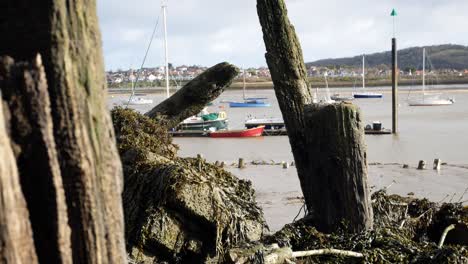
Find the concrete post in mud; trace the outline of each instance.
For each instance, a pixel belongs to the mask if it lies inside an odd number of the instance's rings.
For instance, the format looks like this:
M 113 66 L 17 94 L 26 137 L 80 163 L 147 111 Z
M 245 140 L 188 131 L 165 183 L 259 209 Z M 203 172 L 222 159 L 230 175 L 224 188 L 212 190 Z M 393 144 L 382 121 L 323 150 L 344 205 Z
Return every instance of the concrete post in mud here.
M 320 107 L 312 104 L 312 97 L 311 92 L 308 88 L 306 68 L 303 59 L 301 47 L 295 31 L 288 18 L 284 0 L 257 0 L 257 10 L 263 32 L 264 40 L 267 52 L 265 56 L 271 73 L 275 91 L 287 130 L 301 186 L 309 213 L 315 221 L 316 227 L 321 231 L 329 232 L 335 231 L 342 219 L 348 223 L 348 230 L 358 232 L 362 230 L 372 228 L 373 218 L 369 192 L 367 186 L 367 174 L 366 153 L 362 138 L 364 132 L 359 111 L 355 106 L 343 104 Z

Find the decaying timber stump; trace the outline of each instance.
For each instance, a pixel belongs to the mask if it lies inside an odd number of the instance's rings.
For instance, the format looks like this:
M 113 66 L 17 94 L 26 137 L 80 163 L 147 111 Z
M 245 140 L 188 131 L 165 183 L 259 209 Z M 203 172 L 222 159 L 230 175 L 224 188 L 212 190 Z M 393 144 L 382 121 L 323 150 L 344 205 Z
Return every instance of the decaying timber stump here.
M 45 73 L 42 63 L 41 56 L 37 55 L 32 62 L 15 62 L 11 57 L 0 57 L 0 87 L 5 107 L 9 117 L 6 123 L 9 127 L 10 143 L 13 147 L 19 172 L 21 186 L 26 200 L 33 232 L 36 251 L 40 259 L 66 263 L 71 261 L 70 238 L 70 229 L 67 223 L 68 221 L 65 198 L 56 147 L 54 138 L 49 96 Z
M 3 108 L 0 100 L 0 202 L 0 263 L 37 263 L 36 253 L 32 236 L 32 230 L 29 219 L 29 215 L 24 197 L 21 189 L 19 175 L 14 154 L 9 141 L 9 137 L 5 125 L 5 118 L 3 112 Z
M 14 135 L 9 139 L 15 149 L 16 159 L 22 189 L 30 215 L 33 239 L 38 263 L 123 263 L 127 261 L 124 240 L 124 226 L 121 194 L 123 187 L 122 167 L 115 143 L 114 133 L 107 105 L 107 90 L 95 0 L 51 0 L 45 1 L 7 0 L 1 2 L 0 31 L 0 56 L 9 56 L 17 62 L 33 63 L 32 69 L 18 65 L 10 68 L 19 75 L 3 72 L 0 77 L 4 82 L 2 100 L 9 111 L 17 113 L 6 124 Z M 20 258 L 14 259 L 8 263 L 34 263 L 36 258 L 32 257 L 27 262 L 23 262 Z M 29 250 L 25 244 L 17 245 L 16 251 Z M 42 58 L 42 65 L 34 62 L 38 53 Z M 9 208 L 0 208 L 0 215 L 4 215 Z M 0 263 L 6 253 L 0 250 Z M 5 225 L 4 220 L 0 219 L 0 226 Z M 0 228 L 0 233 L 9 231 Z M 37 74 L 38 70 L 43 68 L 42 73 Z
M 372 212 L 369 201 L 370 200 L 367 183 L 367 168 L 366 149 L 360 111 L 357 107 L 351 104 L 340 103 L 342 104 L 318 105 L 312 105 L 305 108 L 305 115 L 306 147 L 308 156 L 307 177 L 305 177 L 305 185 L 308 186 L 309 193 L 306 197 L 306 203 L 314 205 L 308 209 L 318 230 L 331 231 L 340 225 L 341 220 L 345 220 L 351 229 L 356 231 L 365 229 L 372 226 Z
M 343 219 L 350 231 L 359 231 L 372 227 L 372 212 L 367 184 L 366 153 L 362 138 L 364 133 L 358 111 L 355 107 L 343 104 L 339 105 L 322 107 L 312 104 L 312 96 L 308 87 L 307 74 L 299 41 L 296 35 L 295 31 L 288 18 L 284 0 L 257 0 L 257 10 L 263 32 L 263 36 L 267 51 L 265 56 L 271 73 L 275 91 L 287 130 L 298 174 L 308 210 L 311 217 L 316 220 L 315 224 L 321 231 L 330 232 L 336 229 Z

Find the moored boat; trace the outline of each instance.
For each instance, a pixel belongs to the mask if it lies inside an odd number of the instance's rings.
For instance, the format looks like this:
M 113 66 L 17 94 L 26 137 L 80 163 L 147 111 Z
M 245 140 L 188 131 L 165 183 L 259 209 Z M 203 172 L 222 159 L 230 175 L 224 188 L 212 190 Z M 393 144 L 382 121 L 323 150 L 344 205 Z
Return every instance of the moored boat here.
M 216 138 L 237 137 L 257 137 L 262 136 L 264 128 L 266 128 L 264 126 L 261 126 L 257 127 L 248 129 L 232 130 L 223 130 L 211 132 L 209 133 L 209 137 Z
M 246 107 L 268 107 L 271 105 L 261 100 L 247 100 L 243 102 L 229 102 L 229 106 L 233 108 Z
M 335 101 L 349 101 L 354 100 L 354 97 L 352 96 L 348 96 L 339 94 L 335 94 L 331 96 L 331 99 Z
M 325 73 L 324 76 L 326 86 L 325 89 L 325 93 L 323 96 L 319 96 L 319 90 L 317 87 L 315 92 L 313 98 L 313 103 L 324 104 L 332 104 L 337 102 L 330 97 L 330 91 L 328 85 L 328 81 L 327 79 L 328 73 Z
M 440 94 L 429 94 L 425 92 L 426 90 L 425 74 L 426 56 L 425 48 L 423 48 L 423 59 L 422 80 L 422 97 L 420 98 L 414 98 L 408 101 L 409 106 L 442 106 L 451 105 L 455 103 L 455 100 L 452 98 L 440 98 Z
M 228 128 L 228 121 L 226 113 L 222 111 L 215 113 L 210 113 L 204 108 L 201 113 L 195 116 L 190 117 L 186 119 L 177 126 L 175 130 L 180 131 L 213 131 L 220 130 Z
M 434 96 L 428 98 L 426 97 L 419 100 L 418 99 L 414 100 L 409 100 L 408 102 L 409 106 L 440 106 L 451 105 L 454 103 L 454 99 L 448 98 L 450 99 L 444 99 L 437 97 L 439 96 Z
M 196 117 L 192 117 L 185 120 L 177 126 L 176 130 L 183 131 L 198 131 L 217 130 L 226 129 L 228 126 L 228 120 L 226 119 L 206 120 L 206 121 L 201 118 Z
M 383 96 L 383 95 L 379 93 L 367 92 L 359 93 L 355 93 L 354 92 L 353 97 L 357 99 L 370 98 L 382 98 Z
M 268 99 L 264 97 L 251 97 L 247 98 L 245 93 L 246 89 L 245 73 L 244 69 L 243 76 L 243 102 L 230 101 L 228 102 L 230 107 L 234 108 L 247 107 L 270 107 L 270 104 L 265 102 L 264 99 Z
M 245 98 L 245 100 L 266 100 L 269 98 L 265 97 L 247 97 L 249 98 Z
M 260 119 L 255 118 L 251 118 L 247 120 L 246 120 L 244 124 L 246 128 L 254 128 L 260 126 L 264 126 L 266 130 L 274 130 L 281 129 L 285 127 L 284 120 L 281 118 L 258 118 Z
M 142 94 L 136 93 L 136 82 L 134 81 L 138 81 L 138 75 L 135 77 L 132 70 L 132 72 L 130 77 L 131 81 L 131 94 L 129 98 L 130 99 L 125 99 L 120 102 L 124 105 L 143 105 L 152 104 L 154 100 L 145 98 L 146 94 Z
M 153 102 L 153 100 L 151 99 L 146 99 L 142 97 L 135 96 L 131 96 L 130 99 L 126 100 L 122 100 L 122 104 L 127 105 L 143 105 L 152 104 Z
M 369 92 L 365 90 L 365 55 L 363 55 L 362 60 L 362 92 L 357 92 L 353 93 L 353 97 L 357 99 L 372 98 L 382 98 L 383 96 L 381 93 Z

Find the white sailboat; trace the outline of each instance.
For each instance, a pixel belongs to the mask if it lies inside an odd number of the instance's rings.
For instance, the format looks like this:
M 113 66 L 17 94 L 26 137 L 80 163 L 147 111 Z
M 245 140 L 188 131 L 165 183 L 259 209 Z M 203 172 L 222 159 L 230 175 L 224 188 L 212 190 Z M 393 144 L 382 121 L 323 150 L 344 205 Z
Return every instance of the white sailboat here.
M 163 16 L 164 43 L 165 59 L 165 78 L 166 94 L 166 98 L 170 98 L 169 75 L 169 66 L 168 55 L 167 32 L 167 21 L 166 12 L 167 4 L 165 0 L 162 1 L 161 9 Z M 132 79 L 132 92 L 130 97 L 128 100 L 124 100 L 123 104 L 132 105 L 144 105 L 153 103 L 153 99 L 147 99 L 141 96 L 137 96 L 135 93 L 135 86 L 134 79 Z M 149 50 L 156 31 L 157 24 L 156 24 L 147 49 L 145 56 L 142 63 L 141 68 L 143 68 Z
M 441 96 L 437 94 L 429 94 L 425 92 L 425 48 L 423 48 L 423 61 L 422 82 L 422 97 L 420 98 L 416 98 L 408 101 L 409 106 L 436 106 L 451 105 L 455 102 L 453 98 L 449 98 L 445 99 L 439 97 Z
M 332 104 L 337 102 L 331 98 L 330 93 L 330 88 L 328 88 L 328 73 L 325 72 L 324 76 L 325 78 L 325 94 L 322 99 L 317 98 L 319 103 L 326 104 Z
M 122 103 L 128 105 L 143 105 L 152 104 L 153 102 L 153 100 L 152 99 L 148 99 L 141 96 L 137 96 L 135 93 L 135 77 L 132 72 L 130 77 L 132 86 L 132 89 L 130 97 L 128 100 L 123 100 Z
M 161 6 L 163 14 L 163 18 L 164 36 L 164 40 L 165 60 L 165 70 L 166 90 L 166 98 L 169 98 L 170 96 L 169 83 L 169 70 L 168 51 L 167 32 L 167 22 L 166 11 L 167 5 L 166 0 L 163 0 L 162 2 L 162 6 Z
M 314 103 L 329 104 L 335 103 L 336 101 L 331 98 L 330 91 L 328 85 L 328 78 L 327 80 L 328 73 L 326 72 L 325 71 L 324 75 L 326 87 L 325 88 L 325 94 L 322 96 L 319 95 L 319 91 L 317 87 L 314 95 L 313 100 Z
M 354 96 L 352 95 L 348 95 L 337 93 L 333 94 L 330 98 L 333 100 L 338 101 L 350 101 L 354 100 Z M 354 82 L 354 86 L 355 88 L 355 84 Z M 356 82 L 356 80 L 353 81 Z
M 382 98 L 383 95 L 381 93 L 369 92 L 365 90 L 365 55 L 363 55 L 362 58 L 362 87 L 363 91 L 361 92 L 359 92 L 353 93 L 353 97 L 356 98 Z

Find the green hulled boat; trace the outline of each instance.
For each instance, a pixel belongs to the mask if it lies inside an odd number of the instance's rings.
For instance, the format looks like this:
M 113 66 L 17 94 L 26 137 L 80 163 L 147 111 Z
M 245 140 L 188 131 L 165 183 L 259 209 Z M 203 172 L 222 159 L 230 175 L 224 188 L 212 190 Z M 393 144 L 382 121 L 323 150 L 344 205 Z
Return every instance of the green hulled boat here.
M 177 130 L 180 131 L 205 131 L 209 130 L 214 131 L 226 129 L 228 128 L 228 121 L 227 116 L 225 112 L 209 113 L 205 109 L 199 115 L 188 118 L 178 125 Z

